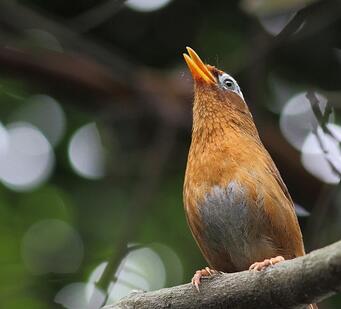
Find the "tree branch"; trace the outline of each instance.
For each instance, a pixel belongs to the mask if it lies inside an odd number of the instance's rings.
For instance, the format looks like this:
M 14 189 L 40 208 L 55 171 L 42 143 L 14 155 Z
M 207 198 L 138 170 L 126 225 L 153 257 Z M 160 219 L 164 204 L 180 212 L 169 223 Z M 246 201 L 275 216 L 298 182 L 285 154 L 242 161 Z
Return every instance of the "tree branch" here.
M 118 56 L 119 52 L 112 47 L 109 50 L 101 45 L 92 40 L 87 39 L 85 36 L 80 35 L 65 25 L 65 21 L 57 21 L 46 13 L 42 14 L 26 6 L 10 0 L 0 0 L 0 24 L 4 29 L 8 29 L 7 33 L 12 33 L 23 34 L 28 29 L 34 28 L 43 29 L 56 37 L 57 39 L 67 51 L 76 54 L 86 55 L 87 57 L 96 59 L 98 63 L 100 63 L 109 69 L 115 79 L 128 83 L 131 81 L 131 73 L 136 67 L 128 61 L 124 59 L 122 55 Z M 3 43 L 3 38 L 0 36 L 0 42 Z M 8 45 L 8 42 L 4 42 L 4 45 Z
M 94 28 L 103 23 L 109 19 L 122 8 L 123 5 L 126 0 L 107 0 L 106 2 L 98 4 L 98 5 L 82 13 L 71 20 L 70 25 L 73 29 L 79 32 L 85 32 L 90 30 Z
M 106 306 L 102 309 L 145 308 L 247 308 L 304 308 L 310 303 L 318 302 L 341 291 L 341 241 L 338 242 L 295 259 L 283 262 L 262 272 L 252 272 L 246 271 L 235 273 L 218 275 L 202 283 L 200 294 L 189 284 L 182 285 L 151 292 L 135 292 L 122 299 L 116 304 Z

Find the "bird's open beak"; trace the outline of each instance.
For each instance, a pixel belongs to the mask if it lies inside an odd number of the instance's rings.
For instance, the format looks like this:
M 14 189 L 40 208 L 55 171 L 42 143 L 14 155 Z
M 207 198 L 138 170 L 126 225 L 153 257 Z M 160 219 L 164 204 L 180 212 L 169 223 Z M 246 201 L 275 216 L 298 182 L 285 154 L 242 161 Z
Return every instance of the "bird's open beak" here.
M 216 79 L 194 50 L 189 47 L 186 47 L 187 50 L 189 55 L 188 55 L 184 53 L 183 55 L 186 62 L 191 72 L 194 79 L 201 79 L 208 83 L 216 83 Z

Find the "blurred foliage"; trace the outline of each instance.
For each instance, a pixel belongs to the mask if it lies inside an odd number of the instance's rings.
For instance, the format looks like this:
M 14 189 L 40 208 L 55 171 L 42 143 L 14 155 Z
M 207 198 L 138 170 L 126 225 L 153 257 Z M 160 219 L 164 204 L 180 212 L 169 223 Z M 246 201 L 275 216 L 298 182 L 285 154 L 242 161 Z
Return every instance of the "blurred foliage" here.
M 110 261 L 114 271 L 109 274 L 109 282 L 121 282 L 111 299 L 116 299 L 134 288 L 159 288 L 189 281 L 194 271 L 206 265 L 188 229 L 182 207 L 182 183 L 190 140 L 192 83 L 181 57 L 187 45 L 195 48 L 206 61 L 235 75 L 238 79 L 264 141 L 277 164 L 296 202 L 311 212 L 311 216 L 300 219 L 308 251 L 339 239 L 341 234 L 340 192 L 338 182 L 330 181 L 329 163 L 322 158 L 327 177 L 322 178 L 302 164 L 303 151 L 290 145 L 279 130 L 280 113 L 294 95 L 312 89 L 321 93 L 334 108 L 334 125 L 339 123 L 341 88 L 341 7 L 339 1 L 215 1 L 173 0 L 165 6 L 151 12 L 139 12 L 124 5 L 110 15 L 103 7 L 120 2 L 112 0 L 52 1 L 32 0 L 4 1 L 0 5 L 0 61 L 2 69 L 0 75 L 0 180 L 0 308 L 60 308 L 60 301 L 66 308 L 79 308 L 69 300 L 84 297 L 89 308 L 98 308 L 91 300 L 89 289 L 103 262 Z M 322 303 L 321 308 L 340 308 L 340 295 Z M 294 20 L 298 22 L 289 33 L 280 32 Z M 105 290 L 108 286 L 103 278 L 98 286 Z M 297 132 L 304 132 L 304 141 L 309 131 L 298 127 Z M 37 171 L 46 160 L 46 170 Z M 138 249 L 148 247 L 154 254 Z M 126 256 L 130 252 L 135 252 L 135 257 Z

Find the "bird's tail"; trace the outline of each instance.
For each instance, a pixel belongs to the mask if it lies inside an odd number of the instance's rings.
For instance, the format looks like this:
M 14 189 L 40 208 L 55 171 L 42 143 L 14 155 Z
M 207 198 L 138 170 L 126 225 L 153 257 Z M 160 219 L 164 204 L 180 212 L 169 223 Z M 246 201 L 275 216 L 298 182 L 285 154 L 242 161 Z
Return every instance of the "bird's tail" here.
M 309 309 L 318 309 L 318 306 L 315 304 L 311 304 L 306 308 Z

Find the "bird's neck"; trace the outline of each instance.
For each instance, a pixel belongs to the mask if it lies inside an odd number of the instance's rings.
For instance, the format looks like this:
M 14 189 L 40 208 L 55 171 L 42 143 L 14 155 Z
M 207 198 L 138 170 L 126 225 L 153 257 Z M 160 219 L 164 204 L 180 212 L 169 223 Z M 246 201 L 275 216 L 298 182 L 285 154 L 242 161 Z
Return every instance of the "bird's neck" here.
M 193 109 L 193 123 L 192 140 L 189 152 L 184 185 L 185 199 L 191 194 L 191 200 L 186 200 L 186 205 L 195 205 L 197 201 L 202 200 L 204 192 L 208 192 L 213 186 L 225 186 L 228 182 L 233 180 L 237 172 L 242 166 L 247 169 L 254 153 L 262 149 L 258 134 L 250 113 L 244 101 L 245 106 L 231 106 L 227 100 L 223 101 L 218 101 L 213 97 L 205 94 L 201 95 L 196 94 Z
M 196 98 L 194 102 L 193 111 L 193 121 L 192 142 L 199 143 L 203 145 L 211 145 L 215 148 L 219 149 L 224 143 L 235 142 L 240 138 L 246 138 L 255 139 L 255 141 L 259 141 L 259 136 L 251 115 L 246 105 L 242 109 L 238 107 L 230 105 L 208 100 L 204 100 Z

